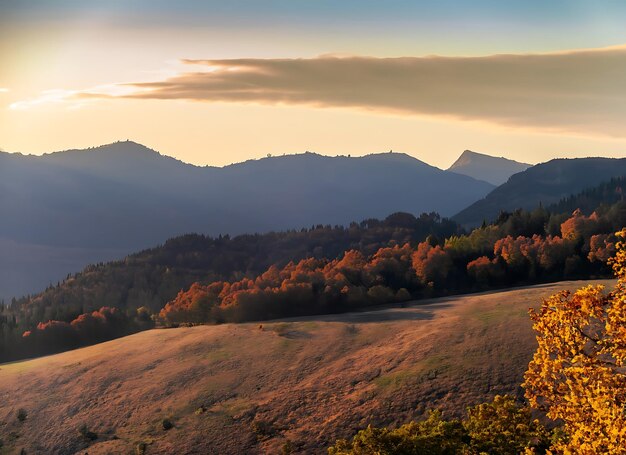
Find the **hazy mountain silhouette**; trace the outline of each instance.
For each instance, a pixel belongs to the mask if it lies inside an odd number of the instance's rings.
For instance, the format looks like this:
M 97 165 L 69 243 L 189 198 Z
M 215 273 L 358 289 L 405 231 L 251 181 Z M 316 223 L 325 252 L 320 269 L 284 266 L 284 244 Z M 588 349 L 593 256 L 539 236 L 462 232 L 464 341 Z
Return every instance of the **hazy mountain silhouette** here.
M 402 153 L 385 153 L 356 158 L 323 156 L 311 153 L 265 158 L 218 168 L 193 166 L 165 156 L 134 142 L 125 141 L 85 150 L 73 150 L 37 156 L 0 153 L 0 246 L 11 253 L 0 256 L 0 296 L 5 297 L 38 290 L 91 262 L 107 260 L 160 243 L 173 236 L 190 232 L 197 232 L 215 235 L 297 228 L 319 224 L 342 224 L 371 217 L 383 218 L 393 212 L 404 211 L 416 214 L 433 211 L 449 216 L 488 193 L 494 186 L 469 177 L 441 170 Z
M 558 202 L 563 198 L 595 186 L 612 178 L 626 175 L 626 158 L 621 159 L 601 158 L 581 158 L 579 159 L 555 159 L 529 168 L 525 171 L 512 175 L 508 181 L 495 189 L 483 199 L 474 203 L 454 216 L 454 220 L 468 227 L 480 225 L 483 220 L 490 221 L 496 218 L 501 210 L 512 211 L 518 208 L 531 209 L 536 208 L 540 202 L 545 206 Z
M 531 166 L 530 164 L 522 163 L 502 157 L 495 157 L 488 155 L 467 150 L 466 149 L 447 171 L 449 171 L 465 175 L 497 185 L 501 185 L 507 181 L 511 175 L 525 170 Z

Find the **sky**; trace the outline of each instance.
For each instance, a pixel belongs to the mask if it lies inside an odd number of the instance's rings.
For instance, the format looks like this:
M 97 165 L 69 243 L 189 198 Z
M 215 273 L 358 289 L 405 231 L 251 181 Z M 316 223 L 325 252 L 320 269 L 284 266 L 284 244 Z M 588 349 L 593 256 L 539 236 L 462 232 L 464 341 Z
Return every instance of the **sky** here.
M 0 0 L 0 150 L 37 154 L 73 148 L 83 148 L 130 139 L 195 165 L 222 165 L 265 156 L 312 151 L 328 155 L 349 154 L 356 156 L 390 150 L 405 152 L 438 167 L 446 168 L 466 149 L 536 164 L 557 157 L 626 156 L 626 26 L 626 1 L 397 1 L 344 0 L 192 1 L 130 0 L 120 1 L 24 1 Z

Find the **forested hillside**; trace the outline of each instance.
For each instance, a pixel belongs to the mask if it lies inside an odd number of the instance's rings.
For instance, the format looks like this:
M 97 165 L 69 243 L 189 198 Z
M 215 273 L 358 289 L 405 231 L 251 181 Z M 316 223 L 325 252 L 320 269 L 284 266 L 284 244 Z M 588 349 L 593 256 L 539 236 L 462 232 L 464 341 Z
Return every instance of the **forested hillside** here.
M 625 222 L 626 204 L 619 203 L 604 212 L 586 216 L 578 210 L 559 223 L 561 216 L 550 214 L 541 208 L 529 213 L 521 211 L 505 216 L 496 224 L 477 229 L 467 235 L 453 236 L 441 241 L 432 237 L 414 246 L 407 244 L 381 248 L 369 257 L 357 251 L 347 251 L 340 259 L 308 259 L 290 263 L 283 268 L 272 266 L 254 279 L 246 278 L 231 282 L 219 281 L 207 285 L 195 284 L 186 292 L 182 292 L 159 313 L 159 320 L 171 324 L 186 322 L 238 322 L 321 313 L 343 312 L 366 306 L 472 291 L 506 287 L 518 285 L 606 275 L 609 271 L 605 263 L 615 250 L 615 238 L 613 234 Z M 553 226 L 558 226 L 558 233 L 549 233 Z
M 601 206 L 609 206 L 624 200 L 624 192 L 626 188 L 626 176 L 619 176 L 602 183 L 598 186 L 586 189 L 578 194 L 572 195 L 548 207 L 548 210 L 552 213 L 571 213 L 577 209 L 588 215 Z
M 356 250 L 368 257 L 379 249 L 391 245 L 416 244 L 430 236 L 445 238 L 461 232 L 457 224 L 434 214 L 423 214 L 417 218 L 407 213 L 395 213 L 382 220 L 370 219 L 344 227 L 340 226 L 318 225 L 299 230 L 250 235 L 212 237 L 192 234 L 171 239 L 163 245 L 131 255 L 121 261 L 91 265 L 79 273 L 70 275 L 63 281 L 39 294 L 14 300 L 1 309 L 0 322 L 1 337 L 0 359 L 18 355 L 23 332 L 36 329 L 38 323 L 52 320 L 70 323 L 84 313 L 98 312 L 102 307 L 118 309 L 117 318 L 124 318 L 125 330 L 135 330 L 152 321 L 144 316 L 158 313 L 168 301 L 174 299 L 179 291 L 189 288 L 193 282 L 207 283 L 223 280 L 239 280 L 245 277 L 255 277 L 273 265 L 282 267 L 293 261 L 309 258 L 339 258 L 346 250 Z M 106 324 L 106 320 L 96 314 L 97 320 Z M 52 352 L 60 347 L 49 346 Z
M 578 159 L 555 159 L 542 164 L 538 164 L 522 172 L 512 175 L 508 181 L 495 189 L 484 198 L 472 204 L 454 216 L 453 219 L 466 227 L 473 227 L 480 226 L 483 221 L 490 222 L 496 219 L 499 213 L 504 210 L 510 212 L 520 208 L 527 210 L 532 210 L 540 204 L 547 206 L 559 202 L 562 198 L 566 198 L 573 194 L 577 194 L 586 189 L 594 187 L 613 178 L 626 175 L 626 158 L 619 159 L 599 158 L 582 158 Z M 577 207 L 570 207 L 572 212 Z

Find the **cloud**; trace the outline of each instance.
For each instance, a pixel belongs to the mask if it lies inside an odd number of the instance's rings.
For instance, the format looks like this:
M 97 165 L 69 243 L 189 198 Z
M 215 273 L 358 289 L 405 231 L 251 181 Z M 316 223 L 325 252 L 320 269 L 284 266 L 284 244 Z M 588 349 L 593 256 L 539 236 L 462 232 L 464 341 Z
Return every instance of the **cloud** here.
M 141 90 L 125 84 L 103 84 L 87 90 L 77 90 L 55 89 L 47 90 L 40 93 L 37 97 L 29 99 L 17 101 L 9 105 L 9 108 L 13 110 L 28 110 L 36 107 L 48 105 L 60 105 L 69 109 L 77 109 L 82 107 L 99 99 L 108 98 L 120 98 L 128 94 L 137 94 Z
M 4 93 L 9 92 L 9 89 L 7 88 L 0 87 L 0 93 Z
M 610 48 L 547 54 L 499 55 L 480 57 L 419 57 L 385 58 L 328 55 L 310 59 L 263 59 L 183 60 L 190 70 L 155 82 L 142 82 L 119 85 L 129 91 L 121 94 L 104 93 L 97 90 L 82 91 L 73 96 L 84 98 L 176 99 L 209 102 L 251 103 L 353 108 L 390 113 L 452 117 L 457 119 L 485 121 L 508 126 L 626 137 L 626 47 Z
M 37 98 L 17 101 L 9 105 L 9 108 L 13 110 L 27 110 L 39 106 L 47 104 L 67 104 L 70 99 L 71 101 L 68 106 L 72 108 L 79 107 L 84 103 L 77 99 L 73 101 L 72 99 L 80 93 L 77 91 L 58 89 L 50 89 L 52 90 L 47 90 L 41 93 Z

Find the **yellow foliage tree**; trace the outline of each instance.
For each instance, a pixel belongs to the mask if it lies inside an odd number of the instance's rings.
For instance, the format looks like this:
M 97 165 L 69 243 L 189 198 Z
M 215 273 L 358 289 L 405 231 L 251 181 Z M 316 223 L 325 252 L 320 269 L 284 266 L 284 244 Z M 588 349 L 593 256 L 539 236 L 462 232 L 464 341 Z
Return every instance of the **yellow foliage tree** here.
M 563 422 L 564 435 L 554 443 L 549 453 L 568 454 L 626 454 L 626 242 L 626 228 L 617 234 L 620 239 L 612 264 L 618 282 L 613 292 L 605 293 L 603 286 L 587 286 L 573 293 L 565 291 L 552 296 L 544 301 L 539 311 L 530 311 L 537 337 L 538 347 L 525 375 L 524 385 L 526 396 L 533 407 L 544 411 L 550 419 Z

